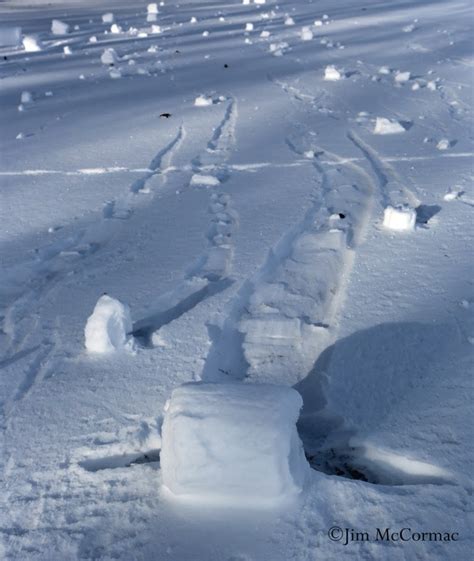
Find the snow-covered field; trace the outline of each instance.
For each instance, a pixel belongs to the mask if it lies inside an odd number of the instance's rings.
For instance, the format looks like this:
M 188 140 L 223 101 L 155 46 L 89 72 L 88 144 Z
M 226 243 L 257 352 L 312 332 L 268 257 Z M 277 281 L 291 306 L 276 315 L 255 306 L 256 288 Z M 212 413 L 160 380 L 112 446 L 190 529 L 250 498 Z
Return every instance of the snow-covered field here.
M 473 429 L 472 386 L 474 332 L 473 309 L 473 9 L 469 0 L 184 0 L 159 2 L 157 6 L 123 0 L 7 0 L 0 3 L 0 252 L 0 353 L 0 559 L 22 561 L 122 560 L 139 561 L 467 560 L 472 550 L 471 486 Z M 291 385 L 304 399 L 298 429 L 311 470 L 299 455 L 297 468 L 307 477 L 295 500 L 282 504 L 258 498 L 295 484 L 286 470 L 297 439 L 293 429 L 299 403 L 297 393 L 265 385 L 246 392 L 238 384 Z M 163 486 L 160 462 L 162 415 L 166 415 L 162 466 L 174 489 L 179 472 L 201 499 L 184 503 Z M 183 382 L 233 383 L 225 388 L 195 385 L 171 395 Z M 245 486 L 230 489 L 234 475 L 249 469 Z M 213 492 L 227 499 L 216 504 L 205 500 Z

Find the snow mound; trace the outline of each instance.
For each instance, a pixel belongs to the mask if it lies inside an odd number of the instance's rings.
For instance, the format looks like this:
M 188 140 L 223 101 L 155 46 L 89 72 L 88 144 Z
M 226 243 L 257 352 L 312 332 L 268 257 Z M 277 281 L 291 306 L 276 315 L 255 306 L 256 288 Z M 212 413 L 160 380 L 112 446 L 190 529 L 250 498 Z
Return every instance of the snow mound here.
M 383 226 L 389 229 L 399 231 L 414 231 L 416 220 L 416 212 L 414 209 L 407 207 L 399 207 L 395 208 L 389 205 L 384 211 L 384 215 Z
M 291 387 L 263 384 L 259 385 L 239 383 L 220 384 L 206 383 L 190 383 L 175 389 L 166 405 L 162 430 L 162 442 L 161 459 L 163 485 L 178 498 L 199 502 L 233 504 L 256 507 L 270 507 L 297 496 L 301 491 L 309 469 L 296 428 L 296 424 L 302 404 L 301 396 Z
M 21 27 L 0 27 L 0 47 L 18 46 L 21 42 Z
M 37 52 L 42 50 L 42 47 L 41 42 L 37 36 L 33 35 L 25 35 L 22 40 L 23 46 L 26 52 Z
M 54 19 L 52 20 L 51 29 L 53 35 L 64 35 L 68 33 L 69 31 L 69 25 L 66 23 L 61 21 L 61 20 Z
M 198 107 L 202 107 L 209 106 L 213 104 L 213 101 L 211 97 L 201 95 L 197 97 L 196 96 L 194 103 L 194 105 Z
M 405 128 L 397 121 L 381 117 L 377 117 L 374 130 L 374 134 L 385 135 L 392 134 L 396 134 L 405 132 Z
M 118 62 L 118 57 L 116 51 L 112 48 L 108 48 L 106 49 L 105 49 L 101 56 L 101 60 L 102 64 L 106 65 L 115 64 Z
M 337 81 L 341 79 L 341 73 L 337 70 L 335 66 L 331 65 L 330 65 L 325 68 L 324 80 L 329 81 Z
M 194 174 L 191 179 L 190 184 L 196 186 L 217 186 L 221 183 L 217 177 L 210 175 Z
M 91 316 L 88 318 L 85 329 L 85 346 L 88 351 L 94 353 L 108 353 L 125 348 L 129 346 L 128 334 L 132 331 L 132 323 L 129 308 L 118 300 L 104 294 L 99 299 Z
M 301 40 L 304 41 L 309 41 L 313 39 L 313 34 L 310 28 L 308 27 L 304 27 L 301 29 L 300 36 Z

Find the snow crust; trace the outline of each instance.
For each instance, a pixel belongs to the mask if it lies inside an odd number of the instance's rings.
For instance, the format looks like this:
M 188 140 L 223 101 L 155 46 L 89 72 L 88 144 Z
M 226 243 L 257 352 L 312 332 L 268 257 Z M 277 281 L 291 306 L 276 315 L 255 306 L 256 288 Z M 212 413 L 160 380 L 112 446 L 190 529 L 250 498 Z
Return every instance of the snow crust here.
M 195 383 L 184 385 L 174 390 L 166 405 L 162 430 L 162 443 L 161 460 L 163 485 L 179 498 L 205 503 L 216 502 L 233 505 L 269 507 L 294 498 L 301 493 L 309 468 L 295 427 L 302 404 L 301 396 L 294 389 L 281 386 L 261 384 L 221 384 Z

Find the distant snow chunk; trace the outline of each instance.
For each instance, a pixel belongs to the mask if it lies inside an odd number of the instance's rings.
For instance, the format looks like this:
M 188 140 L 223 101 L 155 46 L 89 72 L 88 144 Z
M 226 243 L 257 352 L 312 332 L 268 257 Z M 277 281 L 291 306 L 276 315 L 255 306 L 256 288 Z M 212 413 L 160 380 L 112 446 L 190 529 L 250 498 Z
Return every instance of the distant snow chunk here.
M 341 74 L 336 68 L 336 67 L 332 65 L 328 65 L 325 69 L 324 80 L 329 81 L 337 81 L 341 79 Z
M 37 52 L 42 50 L 42 45 L 40 40 L 37 36 L 33 35 L 25 35 L 22 40 L 23 46 L 26 52 Z
M 309 41 L 313 39 L 313 34 L 310 28 L 308 27 L 304 27 L 301 29 L 300 36 L 302 41 Z
M 381 74 L 385 75 L 389 75 L 391 72 L 390 68 L 387 67 L 387 66 L 383 66 L 379 68 L 378 72 Z
M 147 13 L 150 14 L 158 14 L 158 7 L 157 3 L 149 3 L 147 7 Z
M 20 46 L 21 41 L 21 27 L 0 27 L 0 47 Z
M 449 149 L 450 145 L 450 141 L 447 139 L 441 139 L 437 144 L 436 148 L 441 151 L 443 151 Z
M 405 83 L 410 80 L 411 74 L 409 71 L 403 72 L 398 71 L 395 75 L 395 79 L 394 77 L 396 83 Z
M 397 121 L 381 117 L 377 117 L 376 120 L 375 127 L 373 133 L 376 134 L 381 135 L 396 134 L 405 132 L 405 128 Z
M 320 20 L 315 20 L 314 22 L 314 26 L 317 27 L 321 27 L 323 24 L 324 23 Z
M 64 45 L 63 50 L 64 55 L 71 55 L 72 53 L 72 51 L 70 47 L 69 46 L 65 46 Z
M 33 101 L 33 97 L 30 91 L 23 91 L 21 94 L 21 102 L 22 104 L 26 103 L 30 103 Z
M 384 215 L 383 226 L 389 229 L 400 231 L 410 231 L 414 230 L 416 221 L 416 213 L 415 209 L 407 207 L 399 207 L 395 208 L 389 205 L 384 211 Z
M 428 90 L 432 91 L 436 91 L 437 89 L 437 85 L 435 81 L 429 81 L 426 86 Z
M 194 15 L 192 18 L 191 16 L 190 23 L 195 24 L 193 23 L 197 23 L 197 19 Z
M 261 38 L 268 38 L 270 36 L 270 32 L 266 30 L 263 30 L 260 35 Z
M 412 32 L 416 29 L 416 25 L 414 24 L 410 24 L 406 26 L 405 26 L 402 28 L 403 32 L 407 33 L 411 33 Z
M 296 24 L 291 16 L 287 16 L 284 21 L 284 24 L 288 26 L 292 26 Z
M 160 34 L 161 32 L 161 27 L 158 25 L 152 25 L 151 28 L 151 33 L 154 34 Z
M 202 35 L 202 36 L 206 37 L 209 36 L 209 30 L 208 32 L 207 30 L 203 32 Z
M 253 23 L 246 23 L 245 30 L 246 31 L 253 31 L 254 27 Z
M 244 5 L 248 5 L 250 4 L 250 0 L 242 0 L 242 4 Z
M 281 42 L 277 43 L 274 43 L 270 44 L 269 49 L 270 53 L 271 53 L 275 56 L 281 56 L 285 53 L 284 52 L 289 46 L 287 42 Z
M 88 319 L 85 328 L 85 346 L 88 351 L 94 353 L 108 353 L 130 347 L 130 342 L 128 334 L 132 332 L 132 323 L 129 308 L 118 300 L 105 294 L 99 298 L 92 314 Z
M 108 48 L 106 49 L 105 49 L 101 56 L 101 60 L 102 64 L 106 65 L 115 64 L 118 62 L 118 56 L 116 52 L 113 48 Z
M 118 34 L 122 33 L 122 28 L 118 25 L 115 23 L 111 25 L 110 32 L 114 34 Z
M 109 12 L 102 15 L 102 22 L 106 24 L 112 24 L 114 21 L 114 14 L 110 12 Z
M 90 37 L 89 38 L 89 42 L 92 43 L 97 43 L 97 38 L 96 36 L 92 36 Z
M 146 21 L 150 23 L 152 22 L 156 22 L 158 18 L 157 14 L 153 13 L 148 13 L 147 16 Z
M 194 186 L 210 186 L 208 187 L 218 186 L 220 183 L 219 179 L 215 176 L 199 174 L 194 174 L 191 179 L 190 184 Z
M 257 4 L 262 5 L 266 3 L 266 0 L 254 0 L 254 4 Z
M 109 72 L 109 74 L 110 78 L 115 79 L 120 79 L 122 76 L 120 69 L 116 68 L 112 68 Z
M 53 35 L 64 35 L 68 33 L 69 31 L 69 25 L 66 23 L 61 21 L 61 20 L 54 19 L 52 20 L 51 29 Z
M 203 107 L 212 105 L 213 101 L 211 97 L 202 95 L 196 97 L 194 103 L 195 106 L 199 107 Z
M 265 384 L 229 383 L 223 384 L 201 383 L 190 383 L 175 389 L 165 406 L 162 434 L 161 463 L 163 486 L 178 499 L 202 503 L 233 504 L 255 508 L 278 506 L 297 497 L 302 491 L 309 469 L 296 428 L 296 424 L 303 401 L 297 391 L 289 387 Z

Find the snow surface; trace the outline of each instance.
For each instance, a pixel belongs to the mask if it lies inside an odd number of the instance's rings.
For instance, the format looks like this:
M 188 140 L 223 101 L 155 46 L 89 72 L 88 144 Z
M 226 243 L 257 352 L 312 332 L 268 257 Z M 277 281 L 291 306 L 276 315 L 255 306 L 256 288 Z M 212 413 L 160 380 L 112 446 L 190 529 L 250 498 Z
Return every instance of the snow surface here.
M 182 386 L 174 390 L 165 408 L 162 436 L 161 463 L 163 485 L 178 498 L 194 501 L 267 508 L 295 498 L 302 490 L 309 471 L 302 445 L 296 430 L 296 423 L 303 403 L 301 397 L 294 389 L 283 386 L 259 384 L 245 384 L 195 383 Z
M 166 0 L 157 14 L 148 14 L 146 1 L 7 0 L 0 3 L 2 29 L 21 28 L 21 43 L 0 47 L 0 256 L 0 559 L 10 561 L 74 561 L 78 560 L 195 561 L 393 561 L 470 559 L 473 546 L 469 515 L 472 471 L 473 235 L 472 3 L 467 0 L 338 0 L 268 0 L 263 4 L 238 0 Z M 296 504 L 257 512 L 233 506 L 179 505 L 161 487 L 160 447 L 163 407 L 176 387 L 194 382 L 276 384 L 296 388 L 304 402 L 297 428 L 312 470 Z M 84 327 L 104 291 L 130 306 L 132 325 L 124 329 L 135 352 L 88 353 L 84 347 Z M 332 525 L 372 534 L 378 528 L 460 532 L 457 542 L 352 542 L 345 546 L 328 538 Z M 409 233 L 383 227 L 386 207 L 413 209 L 417 224 Z M 395 124 L 401 134 L 373 134 L 378 117 Z M 58 19 L 69 26 L 68 34 L 52 35 L 51 22 Z M 100 62 L 106 48 L 118 55 L 113 68 Z M 342 80 L 325 81 L 327 66 L 336 67 Z M 314 40 L 302 42 L 301 29 L 310 25 Z M 117 33 L 101 17 L 113 12 Z M 21 103 L 21 92 L 30 92 L 34 102 Z M 193 105 L 199 96 L 208 101 L 203 108 Z

